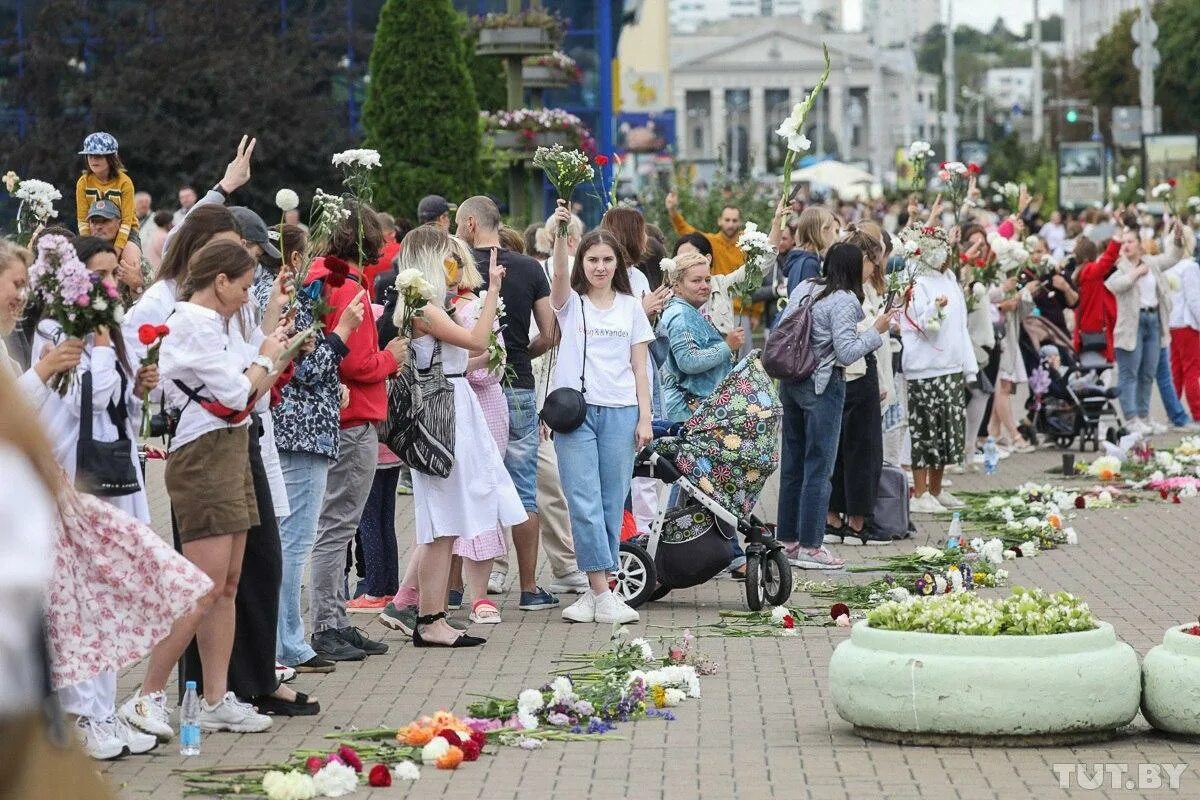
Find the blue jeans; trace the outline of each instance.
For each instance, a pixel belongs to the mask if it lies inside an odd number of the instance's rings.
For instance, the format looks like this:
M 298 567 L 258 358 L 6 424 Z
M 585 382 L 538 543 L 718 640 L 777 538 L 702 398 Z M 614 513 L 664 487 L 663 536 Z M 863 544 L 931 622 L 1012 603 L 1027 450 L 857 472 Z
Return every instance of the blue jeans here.
M 823 393 L 816 395 L 812 377 L 800 383 L 781 381 L 780 396 L 783 408 L 783 426 L 777 535 L 780 541 L 795 542 L 808 549 L 822 546 L 826 518 L 832 488 L 831 479 L 838 448 L 846 383 L 836 369 Z
M 625 503 L 629 491 L 635 457 L 635 436 L 640 410 L 635 406 L 614 408 L 588 405 L 584 422 L 573 432 L 555 434 L 554 440 L 562 487 L 568 504 L 577 564 L 584 573 L 616 570 Z
M 301 584 L 316 535 L 318 518 L 322 507 L 329 470 L 333 462 L 325 456 L 300 452 L 280 451 L 279 455 L 291 513 L 279 522 L 282 557 L 282 575 L 277 625 L 276 660 L 290 667 L 303 663 L 317 655 L 306 640 L 303 616 L 301 612 Z
M 1152 389 L 1160 357 L 1160 325 L 1157 311 L 1142 311 L 1139 315 L 1137 337 L 1134 350 L 1115 349 L 1118 368 L 1119 401 L 1125 418 L 1139 417 L 1145 419 L 1149 416 Z
M 354 596 L 369 595 L 376 598 L 396 595 L 399 583 L 398 562 L 398 550 L 395 528 L 395 507 L 396 491 L 400 470 L 397 466 L 376 470 L 369 495 L 358 528 L 363 553 L 362 558 L 365 568 L 365 578 L 357 584 Z
M 1160 353 L 1156 373 L 1156 381 L 1168 418 L 1172 425 L 1177 426 L 1185 425 L 1192 421 L 1190 416 L 1180 401 L 1172 376 L 1168 347 L 1162 347 Z
M 504 457 L 504 464 L 526 511 L 531 514 L 537 514 L 537 470 L 540 433 L 536 408 L 536 399 L 534 391 L 526 389 L 505 388 L 504 392 L 509 410 L 509 441 Z

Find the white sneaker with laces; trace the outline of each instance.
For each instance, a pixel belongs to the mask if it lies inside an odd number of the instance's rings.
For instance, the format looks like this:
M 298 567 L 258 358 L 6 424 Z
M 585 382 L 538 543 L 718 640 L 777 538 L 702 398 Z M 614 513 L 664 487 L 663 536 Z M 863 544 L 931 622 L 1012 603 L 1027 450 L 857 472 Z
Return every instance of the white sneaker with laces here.
M 496 571 L 490 572 L 487 589 L 487 594 L 498 595 L 503 594 L 505 590 L 506 574 Z
M 562 619 L 569 622 L 587 623 L 596 622 L 596 596 L 589 590 L 582 595 L 576 602 L 562 610 L 561 615 Z
M 110 760 L 118 758 L 128 753 L 127 745 L 117 734 L 110 722 L 82 716 L 76 719 L 76 729 L 88 755 L 95 760 Z
M 111 727 L 115 734 L 124 744 L 128 749 L 129 753 L 135 755 L 143 754 L 152 751 L 158 746 L 159 742 L 156 736 L 138 731 L 116 714 L 103 722 Z
M 594 621 L 597 623 L 610 624 L 614 623 L 627 624 L 639 621 L 640 617 L 637 611 L 628 606 L 611 591 L 607 591 L 601 595 L 595 597 Z
M 550 592 L 556 594 L 584 594 L 590 590 L 590 585 L 586 573 L 576 570 L 560 578 L 556 578 L 546 589 Z
M 160 691 L 145 695 L 139 691 L 119 708 L 118 715 L 136 729 L 155 736 L 163 743 L 169 742 L 175 734 L 170 724 L 170 713 L 165 692 Z
M 919 497 L 913 498 L 910 504 L 910 513 L 932 514 L 943 513 L 947 510 L 938 500 L 927 491 Z
M 206 700 L 202 700 L 199 718 L 199 727 L 204 731 L 228 731 L 242 733 L 253 733 L 267 731 L 273 723 L 270 716 L 259 714 L 251 705 L 240 702 L 232 692 L 226 692 L 219 704 L 211 707 Z
M 949 492 L 944 489 L 941 493 L 936 496 L 936 501 L 947 510 L 960 509 L 966 506 L 964 503 Z

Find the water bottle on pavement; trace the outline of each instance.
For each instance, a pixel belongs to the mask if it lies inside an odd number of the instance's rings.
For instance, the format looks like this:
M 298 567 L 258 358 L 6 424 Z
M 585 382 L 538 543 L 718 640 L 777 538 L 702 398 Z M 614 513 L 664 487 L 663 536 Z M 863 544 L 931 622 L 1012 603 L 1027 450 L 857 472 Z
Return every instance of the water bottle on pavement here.
M 999 462 L 999 451 L 994 438 L 989 436 L 984 447 L 984 464 L 985 474 L 989 475 L 993 475 L 997 473 Z
M 962 532 L 960 512 L 955 511 L 953 514 L 946 545 L 947 550 L 960 548 L 962 544 Z
M 198 756 L 201 752 L 201 734 L 199 724 L 199 720 L 201 709 L 195 681 L 187 681 L 180 711 L 180 754 L 185 757 Z

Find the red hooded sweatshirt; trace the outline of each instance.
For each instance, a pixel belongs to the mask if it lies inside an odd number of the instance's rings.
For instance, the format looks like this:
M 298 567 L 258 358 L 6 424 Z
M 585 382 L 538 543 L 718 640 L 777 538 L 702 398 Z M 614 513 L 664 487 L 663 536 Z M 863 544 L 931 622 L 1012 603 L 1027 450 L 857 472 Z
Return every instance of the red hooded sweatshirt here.
M 1119 257 L 1121 243 L 1119 237 L 1114 236 L 1101 256 L 1095 261 L 1083 265 L 1075 274 L 1075 280 L 1079 293 L 1079 301 L 1075 310 L 1076 316 L 1073 343 L 1076 352 L 1080 349 L 1080 334 L 1104 331 L 1106 335 L 1106 360 L 1114 364 L 1113 339 L 1117 313 L 1116 298 L 1104 283 Z
M 350 390 L 349 405 L 340 412 L 340 427 L 344 429 L 367 424 L 383 423 L 387 416 L 386 378 L 398 371 L 398 364 L 390 352 L 380 350 L 374 317 L 368 293 L 363 321 L 344 343 L 350 351 L 339 364 L 339 378 Z M 360 270 L 351 264 L 349 276 L 341 286 L 334 288 L 328 284 L 329 271 L 323 258 L 317 258 L 311 266 L 305 282 L 306 286 L 318 280 L 326 280 L 325 298 L 333 310 L 324 318 L 325 330 L 332 331 L 337 325 L 344 310 L 363 290 Z

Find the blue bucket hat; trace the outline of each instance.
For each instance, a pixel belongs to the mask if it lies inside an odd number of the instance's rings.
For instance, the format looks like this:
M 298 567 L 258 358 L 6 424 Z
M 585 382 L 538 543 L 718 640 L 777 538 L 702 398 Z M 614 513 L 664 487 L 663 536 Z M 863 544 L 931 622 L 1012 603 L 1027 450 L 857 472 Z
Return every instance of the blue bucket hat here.
M 118 151 L 118 143 L 115 137 L 108 133 L 104 132 L 95 132 L 87 136 L 84 141 L 83 148 L 78 155 L 101 155 L 116 154 Z

